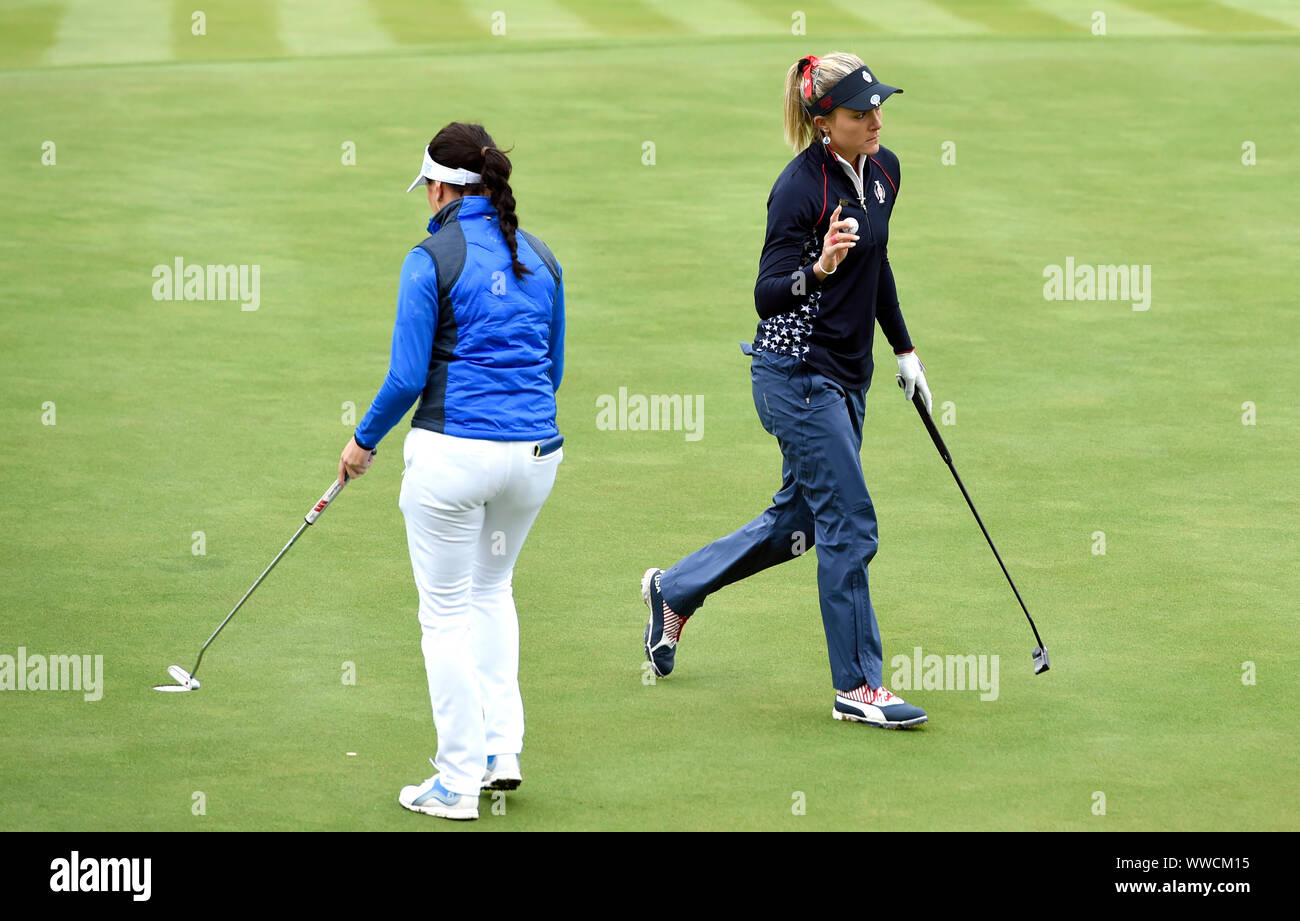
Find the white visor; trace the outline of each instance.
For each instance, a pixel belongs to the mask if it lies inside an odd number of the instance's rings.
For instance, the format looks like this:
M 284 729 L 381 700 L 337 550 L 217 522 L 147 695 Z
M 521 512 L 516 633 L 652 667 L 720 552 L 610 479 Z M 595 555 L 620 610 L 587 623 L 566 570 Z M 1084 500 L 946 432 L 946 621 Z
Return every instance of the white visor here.
M 420 173 L 407 189 L 408 193 L 418 186 L 423 180 L 436 180 L 459 186 L 481 183 L 482 179 L 481 174 L 470 172 L 462 168 L 452 169 L 434 161 L 429 154 L 426 148 Z

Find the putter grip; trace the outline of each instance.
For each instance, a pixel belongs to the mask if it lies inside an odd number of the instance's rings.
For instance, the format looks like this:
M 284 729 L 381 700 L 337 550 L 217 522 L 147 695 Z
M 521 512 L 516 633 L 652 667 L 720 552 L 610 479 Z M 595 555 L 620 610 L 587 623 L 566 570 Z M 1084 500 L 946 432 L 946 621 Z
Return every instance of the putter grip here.
M 307 525 L 312 525 L 328 506 L 337 496 L 347 482 L 341 483 L 336 480 L 304 518 Z
M 925 408 L 924 400 L 919 391 L 914 393 L 912 401 L 923 421 L 941 457 L 946 463 L 951 464 L 951 456 L 932 418 Z M 896 375 L 896 380 L 901 390 L 906 388 L 901 375 Z

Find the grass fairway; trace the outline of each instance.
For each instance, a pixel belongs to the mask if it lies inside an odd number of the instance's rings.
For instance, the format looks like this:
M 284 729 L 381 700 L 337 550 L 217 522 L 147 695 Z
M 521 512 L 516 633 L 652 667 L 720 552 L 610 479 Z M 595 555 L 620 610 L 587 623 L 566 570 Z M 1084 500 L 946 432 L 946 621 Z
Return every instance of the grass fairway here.
M 0 830 L 401 830 L 451 832 L 582 829 L 909 830 L 1295 830 L 1300 824 L 1295 618 L 1298 426 L 1295 285 L 1300 14 L 1285 0 L 1135 0 L 1109 5 L 1105 36 L 1092 34 L 1092 2 L 801 2 L 807 35 L 793 35 L 790 5 L 760 0 L 523 1 L 493 35 L 493 4 L 461 0 L 434 14 L 414 0 L 207 2 L 203 36 L 179 2 L 0 1 L 0 432 L 0 655 L 103 655 L 102 700 L 74 692 L 0 691 Z M 301 540 L 208 653 L 198 694 L 154 694 L 171 662 L 184 666 L 329 485 L 340 450 L 385 373 L 399 266 L 429 217 L 422 195 L 402 196 L 431 134 L 449 120 L 481 120 L 513 157 L 521 224 L 547 241 L 565 268 L 570 333 L 559 411 L 567 458 L 516 571 L 527 726 L 523 788 L 467 828 L 402 811 L 396 791 L 427 776 L 435 748 L 398 493 L 404 424 L 386 438 L 374 465 Z M 780 80 L 798 55 L 850 49 L 907 92 L 887 105 L 883 139 L 903 163 L 889 257 L 955 461 L 1049 645 L 1052 671 L 1031 676 L 1032 635 L 941 459 L 892 382 L 892 356 L 880 335 L 862 460 L 880 519 L 881 549 L 870 570 L 890 681 L 896 654 L 998 656 L 997 699 L 963 690 L 897 690 L 931 714 L 924 728 L 890 733 L 835 722 L 813 558 L 801 558 L 715 595 L 686 628 L 672 677 L 645 684 L 639 578 L 751 519 L 779 485 L 780 453 L 755 416 L 740 342 L 754 335 L 753 285 L 770 185 L 791 155 L 780 139 Z M 703 434 L 599 430 L 596 400 L 619 392 L 703 395 Z M 184 263 L 259 265 L 260 302 L 154 300 L 154 266 Z M 1044 267 L 1074 264 L 1151 266 L 1149 310 L 1121 300 L 1045 300 Z

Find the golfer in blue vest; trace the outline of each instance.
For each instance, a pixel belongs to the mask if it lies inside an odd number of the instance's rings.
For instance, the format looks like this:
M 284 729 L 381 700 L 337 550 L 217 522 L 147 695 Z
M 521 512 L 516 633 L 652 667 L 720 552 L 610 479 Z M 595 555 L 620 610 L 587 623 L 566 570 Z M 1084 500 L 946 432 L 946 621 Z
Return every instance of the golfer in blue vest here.
M 477 819 L 480 789 L 511 790 L 520 785 L 524 714 L 518 680 L 519 626 L 512 590 L 512 570 L 532 525 L 551 490 L 562 455 L 554 398 L 562 378 L 565 319 L 561 268 L 547 246 L 519 227 L 509 178 L 512 163 L 480 125 L 451 123 L 438 132 L 425 150 L 421 171 L 407 192 L 424 183 L 433 216 L 428 238 L 409 252 L 402 267 L 389 371 L 369 410 L 340 456 L 339 477 L 363 475 L 379 442 L 419 399 L 404 445 L 405 466 L 399 504 L 405 518 L 409 548 L 418 594 L 423 653 L 437 737 L 436 775 L 400 790 L 399 803 L 412 811 L 450 819 Z

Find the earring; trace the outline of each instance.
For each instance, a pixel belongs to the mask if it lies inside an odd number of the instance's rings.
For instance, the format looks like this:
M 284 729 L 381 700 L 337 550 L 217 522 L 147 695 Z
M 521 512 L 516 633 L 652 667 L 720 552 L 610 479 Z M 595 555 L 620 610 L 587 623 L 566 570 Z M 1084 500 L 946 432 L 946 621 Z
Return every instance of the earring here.
M 830 143 L 828 134 L 824 134 L 822 138 L 822 144 L 828 146 Z

